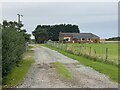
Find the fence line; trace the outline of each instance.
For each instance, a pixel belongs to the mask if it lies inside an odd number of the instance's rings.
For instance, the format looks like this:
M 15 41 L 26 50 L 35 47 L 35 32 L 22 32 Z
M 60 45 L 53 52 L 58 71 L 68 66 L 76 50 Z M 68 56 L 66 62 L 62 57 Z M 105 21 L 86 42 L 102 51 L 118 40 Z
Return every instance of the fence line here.
M 110 58 L 109 52 L 109 48 L 107 48 L 103 51 L 105 51 L 105 55 L 102 54 L 102 50 L 101 47 L 99 52 L 101 53 L 98 53 L 95 48 L 91 47 L 83 46 L 85 45 L 77 46 L 71 45 L 58 42 L 53 41 L 55 42 L 51 41 L 46 43 L 48 44 L 47 45 L 60 49 L 73 54 L 80 56 L 81 55 L 94 60 L 97 60 L 108 63 L 118 65 L 119 61 L 118 63 L 118 60 L 110 60 L 109 56 Z

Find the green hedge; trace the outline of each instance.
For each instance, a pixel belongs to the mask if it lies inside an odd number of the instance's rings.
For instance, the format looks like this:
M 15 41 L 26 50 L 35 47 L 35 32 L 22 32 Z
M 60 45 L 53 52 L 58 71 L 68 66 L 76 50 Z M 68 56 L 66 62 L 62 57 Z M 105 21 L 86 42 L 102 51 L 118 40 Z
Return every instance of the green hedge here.
M 2 34 L 1 25 L 0 28 L 0 86 L 2 83 Z
M 23 35 L 23 33 L 19 32 L 14 28 L 8 27 L 10 28 L 6 28 L 2 29 L 2 78 L 4 79 L 8 74 L 11 70 L 16 64 L 18 62 L 21 60 L 21 57 L 23 53 L 25 50 L 25 39 Z M 3 82 L 4 84 L 4 81 Z

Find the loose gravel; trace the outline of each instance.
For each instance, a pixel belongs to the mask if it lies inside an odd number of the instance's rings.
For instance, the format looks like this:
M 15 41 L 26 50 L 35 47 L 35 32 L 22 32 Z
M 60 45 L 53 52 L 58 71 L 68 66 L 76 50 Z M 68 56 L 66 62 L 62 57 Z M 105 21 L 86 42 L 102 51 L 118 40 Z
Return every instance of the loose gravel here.
M 31 68 L 27 76 L 22 84 L 17 87 L 20 88 L 118 88 L 118 84 L 109 80 L 109 78 L 105 75 L 100 73 L 89 67 L 82 65 L 77 61 L 73 59 L 67 57 L 59 53 L 58 52 L 45 47 L 40 46 L 42 47 L 38 48 L 37 46 L 34 50 L 35 50 L 35 63 Z M 69 81 L 62 79 L 56 71 L 56 69 L 50 64 L 54 62 L 60 62 L 64 63 L 66 67 L 70 70 L 74 78 L 73 80 Z

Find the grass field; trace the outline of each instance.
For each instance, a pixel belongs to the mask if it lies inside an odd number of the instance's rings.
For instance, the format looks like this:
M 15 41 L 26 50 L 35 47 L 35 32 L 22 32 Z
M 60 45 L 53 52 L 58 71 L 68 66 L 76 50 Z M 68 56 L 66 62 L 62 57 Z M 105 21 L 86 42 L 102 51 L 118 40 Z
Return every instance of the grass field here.
M 90 50 L 90 46 L 91 48 L 91 56 L 94 56 L 104 59 L 106 58 L 106 48 L 108 48 L 108 60 L 113 61 L 116 63 L 118 63 L 118 43 L 96 43 L 92 44 L 69 44 L 67 45 L 74 46 L 74 49 L 76 47 L 77 48 L 81 47 L 79 46 L 83 46 L 86 48 L 82 49 L 83 54 L 84 53 L 89 54 Z M 76 49 L 78 50 L 80 49 Z M 96 55 L 95 53 L 96 51 Z

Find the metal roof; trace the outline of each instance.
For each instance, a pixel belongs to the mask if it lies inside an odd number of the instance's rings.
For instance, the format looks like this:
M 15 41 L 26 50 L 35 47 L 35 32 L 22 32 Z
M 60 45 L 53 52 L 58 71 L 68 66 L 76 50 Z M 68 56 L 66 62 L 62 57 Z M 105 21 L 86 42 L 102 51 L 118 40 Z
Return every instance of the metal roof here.
M 71 37 L 79 39 L 82 38 L 100 38 L 100 37 L 94 34 L 90 33 L 61 33 L 58 35 L 63 36 L 73 36 Z

